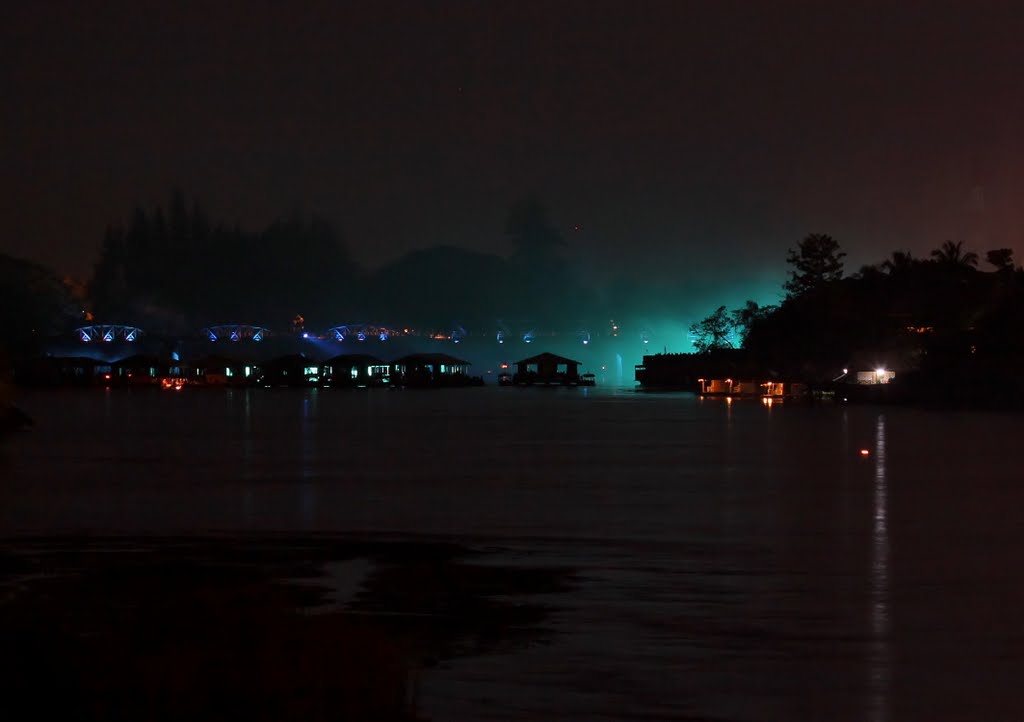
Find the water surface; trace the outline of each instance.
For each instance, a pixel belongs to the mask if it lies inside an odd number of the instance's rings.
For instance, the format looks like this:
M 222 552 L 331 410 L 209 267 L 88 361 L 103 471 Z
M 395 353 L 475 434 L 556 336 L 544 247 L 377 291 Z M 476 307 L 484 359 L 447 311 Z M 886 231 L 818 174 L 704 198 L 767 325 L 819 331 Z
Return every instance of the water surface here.
M 504 562 L 576 568 L 574 589 L 551 597 L 550 639 L 512 652 L 451 660 L 424 674 L 420 706 L 437 721 L 553 719 L 876 720 L 1021 719 L 1024 584 L 1019 571 L 1024 553 L 1022 470 L 1016 446 L 1024 436 L 1024 420 L 1017 416 L 849 406 L 774 404 L 606 389 L 483 389 L 436 391 L 255 390 L 166 393 L 122 390 L 36 393 L 20 400 L 39 427 L 0 448 L 0 532 L 6 537 L 73 532 L 171 534 L 277 531 L 450 538 L 496 551 Z

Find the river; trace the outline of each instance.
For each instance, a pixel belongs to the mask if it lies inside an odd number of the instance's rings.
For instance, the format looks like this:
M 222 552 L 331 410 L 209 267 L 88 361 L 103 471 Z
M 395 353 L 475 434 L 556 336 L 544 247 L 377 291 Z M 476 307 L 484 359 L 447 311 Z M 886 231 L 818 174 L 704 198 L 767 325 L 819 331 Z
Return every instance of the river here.
M 572 587 L 550 595 L 549 636 L 533 644 L 446 660 L 422 674 L 418 704 L 436 722 L 471 720 L 852 720 L 1019 719 L 1024 717 L 1024 627 L 1018 615 L 1024 606 L 1024 466 L 1018 444 L 1024 440 L 1024 418 L 1018 415 L 711 399 L 619 389 L 504 389 L 491 387 L 437 391 L 280 390 L 155 392 L 86 390 L 27 393 L 18 402 L 37 420 L 37 428 L 0 446 L 0 534 L 13 544 L 19 537 L 83 532 L 123 535 L 283 532 L 444 539 L 490 550 L 501 563 L 572 568 Z

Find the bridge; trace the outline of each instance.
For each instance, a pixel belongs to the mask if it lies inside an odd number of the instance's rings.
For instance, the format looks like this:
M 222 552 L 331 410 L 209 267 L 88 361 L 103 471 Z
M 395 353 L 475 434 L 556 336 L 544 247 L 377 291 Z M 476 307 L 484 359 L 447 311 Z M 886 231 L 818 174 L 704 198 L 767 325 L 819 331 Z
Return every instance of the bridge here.
M 134 342 L 140 339 L 144 332 L 136 326 L 120 325 L 100 325 L 81 326 L 73 331 L 83 343 L 101 342 L 110 343 L 117 341 Z
M 200 335 L 212 342 L 224 340 L 233 342 L 244 341 L 260 342 L 271 333 L 266 327 L 242 324 L 225 324 L 205 327 L 200 331 Z
M 322 332 L 309 331 L 278 333 L 265 326 L 239 323 L 223 323 L 203 327 L 198 332 L 198 337 L 210 342 L 261 342 L 270 337 L 297 337 L 339 342 L 352 341 L 385 341 L 400 337 L 414 337 L 461 343 L 470 337 L 491 336 L 498 345 L 510 341 L 531 344 L 540 337 L 556 336 L 573 339 L 585 347 L 601 336 L 619 337 L 619 326 L 607 334 L 594 333 L 588 328 L 582 327 L 562 333 L 538 332 L 535 327 L 527 323 L 511 324 L 499 320 L 490 332 L 469 332 L 459 324 L 426 330 L 395 327 L 371 323 L 352 323 L 335 325 Z M 74 333 L 82 343 L 138 342 L 147 332 L 135 325 L 95 324 L 74 329 Z M 650 330 L 640 329 L 638 333 L 643 346 L 649 344 L 651 336 Z M 166 334 L 186 339 L 190 335 Z

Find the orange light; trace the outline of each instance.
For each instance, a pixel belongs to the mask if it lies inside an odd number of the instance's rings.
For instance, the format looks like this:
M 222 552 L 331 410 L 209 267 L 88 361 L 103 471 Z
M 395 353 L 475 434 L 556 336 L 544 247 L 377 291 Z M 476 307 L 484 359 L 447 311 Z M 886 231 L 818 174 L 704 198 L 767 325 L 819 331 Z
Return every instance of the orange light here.
M 860 455 L 864 456 L 868 456 L 870 453 L 868 449 L 861 449 L 860 451 Z

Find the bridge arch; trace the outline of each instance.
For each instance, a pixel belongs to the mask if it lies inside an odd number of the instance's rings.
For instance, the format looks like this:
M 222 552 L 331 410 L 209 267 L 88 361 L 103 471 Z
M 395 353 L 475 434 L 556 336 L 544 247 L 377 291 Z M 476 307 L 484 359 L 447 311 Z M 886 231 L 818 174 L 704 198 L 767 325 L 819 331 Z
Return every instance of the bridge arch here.
M 109 343 L 117 341 L 122 341 L 132 343 L 138 341 L 145 332 L 141 329 L 135 326 L 111 324 L 96 324 L 77 328 L 74 332 L 82 343 L 100 342 Z
M 401 331 L 385 326 L 367 323 L 356 323 L 354 324 L 339 324 L 328 329 L 324 334 L 324 338 L 340 342 L 347 340 L 365 341 L 369 340 L 388 341 L 392 336 L 402 335 Z
M 259 342 L 265 339 L 271 332 L 266 328 L 261 326 L 242 324 L 221 324 L 204 327 L 199 334 L 211 342 L 224 341 L 248 341 Z

